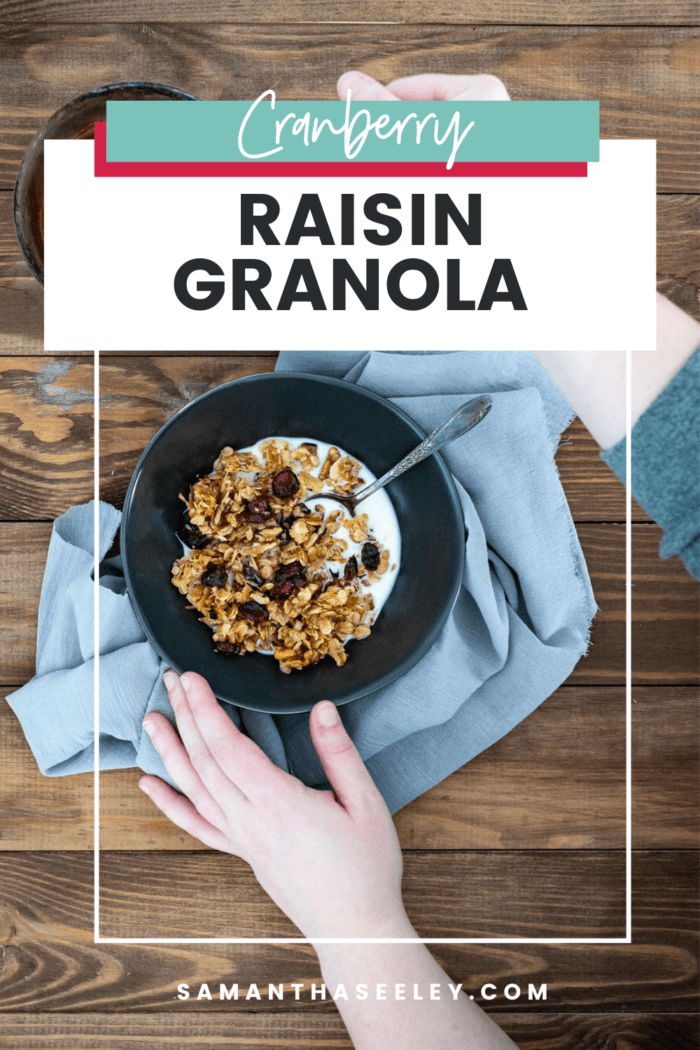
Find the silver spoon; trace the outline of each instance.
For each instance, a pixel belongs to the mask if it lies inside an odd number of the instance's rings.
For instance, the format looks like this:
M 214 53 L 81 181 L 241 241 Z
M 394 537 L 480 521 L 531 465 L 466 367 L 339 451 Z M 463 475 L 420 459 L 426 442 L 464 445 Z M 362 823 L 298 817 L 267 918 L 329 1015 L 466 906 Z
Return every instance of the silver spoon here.
M 340 503 L 354 516 L 357 505 L 445 445 L 463 435 L 479 423 L 486 415 L 492 407 L 492 399 L 486 395 L 469 401 L 459 408 L 395 466 L 368 486 L 351 496 L 327 492 L 319 492 L 309 499 L 330 499 Z

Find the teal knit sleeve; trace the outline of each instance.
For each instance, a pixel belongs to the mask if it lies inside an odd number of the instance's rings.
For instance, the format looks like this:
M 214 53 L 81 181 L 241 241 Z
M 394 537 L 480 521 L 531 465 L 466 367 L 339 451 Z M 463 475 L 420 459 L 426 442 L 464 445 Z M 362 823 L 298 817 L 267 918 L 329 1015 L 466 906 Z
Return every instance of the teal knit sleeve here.
M 700 579 L 700 348 L 699 347 L 632 428 L 632 492 L 635 498 L 665 532 L 659 551 L 662 558 L 679 557 L 693 576 Z M 626 474 L 626 443 L 624 439 L 600 455 L 624 483 Z

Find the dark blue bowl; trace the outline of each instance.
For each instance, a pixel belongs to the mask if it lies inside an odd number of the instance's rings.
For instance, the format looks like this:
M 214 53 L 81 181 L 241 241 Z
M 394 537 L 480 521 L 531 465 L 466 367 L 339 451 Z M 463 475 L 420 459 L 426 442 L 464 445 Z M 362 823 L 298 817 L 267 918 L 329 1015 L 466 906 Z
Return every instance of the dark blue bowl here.
M 439 455 L 432 456 L 390 484 L 387 490 L 398 518 L 402 539 L 401 562 L 394 587 L 368 638 L 348 643 L 348 661 L 340 669 L 328 658 L 302 671 L 284 675 L 273 657 L 256 654 L 227 658 L 214 653 L 210 628 L 200 622 L 170 581 L 172 564 L 183 552 L 176 533 L 183 505 L 179 498 L 199 473 L 209 473 L 222 446 L 245 447 L 271 435 L 309 437 L 341 446 L 380 477 L 426 436 L 408 416 L 385 399 L 344 381 L 298 373 L 273 373 L 245 377 L 209 391 L 173 416 L 151 441 L 138 462 L 125 499 L 121 544 L 129 595 L 146 636 L 165 662 L 179 673 L 192 669 L 207 678 L 218 698 L 244 708 L 278 714 L 306 711 L 323 698 L 340 705 L 373 692 L 399 678 L 427 652 L 443 627 L 459 591 L 465 559 L 465 531 L 461 507 L 450 474 Z

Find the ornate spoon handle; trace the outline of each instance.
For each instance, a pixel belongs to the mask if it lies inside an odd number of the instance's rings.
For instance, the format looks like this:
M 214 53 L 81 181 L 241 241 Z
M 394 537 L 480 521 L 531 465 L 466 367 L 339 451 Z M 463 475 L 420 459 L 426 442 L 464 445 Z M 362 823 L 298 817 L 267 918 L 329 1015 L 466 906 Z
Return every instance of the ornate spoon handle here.
M 351 498 L 356 505 L 423 460 L 448 443 L 463 435 L 480 422 L 492 407 L 492 399 L 486 395 L 470 400 L 458 409 L 395 466 L 381 477 Z

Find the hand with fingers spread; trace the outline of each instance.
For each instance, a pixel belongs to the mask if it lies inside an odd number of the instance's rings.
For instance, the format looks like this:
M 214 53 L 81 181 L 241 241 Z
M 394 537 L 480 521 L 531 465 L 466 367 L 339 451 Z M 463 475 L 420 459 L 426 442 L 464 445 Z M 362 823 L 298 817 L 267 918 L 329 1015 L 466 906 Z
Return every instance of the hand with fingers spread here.
M 516 1050 L 513 1043 L 461 990 L 447 997 L 448 977 L 418 937 L 405 912 L 401 897 L 401 851 L 389 812 L 331 702 L 321 702 L 314 707 L 309 720 L 312 739 L 333 791 L 312 790 L 274 765 L 253 742 L 233 725 L 203 678 L 189 671 L 180 677 L 170 670 L 164 677 L 180 734 L 162 714 L 148 714 L 143 723 L 181 795 L 157 776 L 144 776 L 139 784 L 168 818 L 208 846 L 240 856 L 251 865 L 260 884 L 316 946 L 325 984 L 330 988 L 395 987 L 445 985 L 446 995 L 438 1005 L 429 999 L 354 998 L 346 994 L 336 1000 L 356 1050 L 423 1050 L 436 1045 L 445 1050 Z M 365 938 L 382 939 L 387 943 L 357 943 Z
M 369 75 L 356 71 L 348 71 L 339 78 L 337 88 L 340 99 L 345 101 L 349 89 L 353 100 L 360 101 L 507 101 L 511 98 L 506 88 L 499 78 L 490 74 L 461 75 L 435 74 L 428 73 L 396 79 L 385 86 Z
M 156 776 L 143 776 L 140 786 L 169 819 L 209 847 L 235 854 L 251 865 L 260 884 L 308 938 L 378 937 L 404 913 L 401 898 L 401 853 L 391 816 L 331 702 L 318 703 L 311 713 L 310 724 L 312 739 L 333 791 L 312 790 L 274 765 L 252 740 L 240 732 L 222 709 L 205 680 L 191 671 L 179 677 L 170 670 L 164 676 L 180 735 L 163 715 L 148 714 L 143 724 L 182 795 Z

